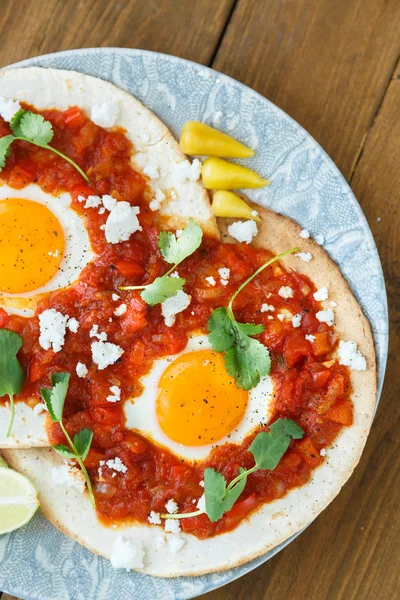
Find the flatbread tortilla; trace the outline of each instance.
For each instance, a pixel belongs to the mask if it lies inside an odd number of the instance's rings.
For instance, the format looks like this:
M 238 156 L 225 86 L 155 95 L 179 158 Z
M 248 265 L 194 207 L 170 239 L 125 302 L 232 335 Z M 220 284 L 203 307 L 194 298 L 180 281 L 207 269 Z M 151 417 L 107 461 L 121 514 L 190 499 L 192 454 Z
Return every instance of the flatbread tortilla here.
M 52 466 L 62 464 L 62 460 L 52 449 L 35 449 L 3 452 L 9 465 L 27 475 L 39 489 L 42 511 L 57 528 L 97 554 L 109 558 L 116 538 L 121 534 L 133 540 L 141 540 L 145 548 L 145 568 L 140 571 L 160 577 L 190 576 L 229 569 L 242 564 L 272 549 L 300 530 L 316 517 L 335 497 L 353 472 L 363 450 L 372 420 L 376 396 L 376 372 L 374 346 L 369 324 L 339 270 L 323 249 L 310 239 L 306 241 L 299 237 L 300 227 L 289 219 L 257 206 L 262 220 L 259 226 L 259 233 L 254 243 L 278 253 L 298 245 L 302 251 L 310 251 L 314 256 L 309 264 L 292 255 L 285 259 L 285 264 L 309 276 L 318 287 L 329 285 L 330 299 L 339 303 L 335 310 L 337 331 L 341 339 L 355 341 L 368 362 L 366 372 L 351 371 L 353 390 L 354 424 L 343 429 L 327 453 L 324 463 L 313 471 L 312 479 L 302 487 L 296 488 L 280 499 L 264 505 L 232 531 L 206 540 L 199 540 L 193 536 L 181 532 L 185 544 L 177 554 L 171 554 L 167 546 L 156 549 L 155 538 L 165 534 L 160 527 L 140 525 L 117 529 L 106 528 L 99 523 L 86 495 L 53 484 L 51 474 Z M 225 219 L 220 222 L 223 241 L 232 241 L 227 234 L 227 227 L 232 220 Z
M 78 72 L 33 67 L 5 70 L 0 72 L 0 96 L 29 103 L 39 110 L 55 108 L 61 111 L 76 105 L 85 110 L 90 117 L 93 105 L 109 101 L 119 106 L 119 115 L 115 126 L 125 128 L 128 139 L 132 142 L 135 151 L 132 158 L 132 166 L 143 174 L 147 166 L 158 172 L 159 178 L 149 180 L 147 193 L 149 201 L 154 197 L 157 190 L 161 190 L 165 196 L 158 214 L 160 228 L 177 229 L 185 227 L 190 217 L 194 218 L 209 235 L 219 238 L 219 233 L 215 218 L 212 213 L 208 195 L 200 181 L 180 181 L 176 174 L 177 165 L 187 159 L 169 130 L 154 114 L 131 95 L 110 83 Z M 0 448 L 29 447 L 48 446 L 47 436 L 44 429 L 45 415 L 35 415 L 30 407 L 16 402 L 16 415 L 11 436 L 7 438 L 6 434 L 10 414 L 6 407 L 0 405 Z

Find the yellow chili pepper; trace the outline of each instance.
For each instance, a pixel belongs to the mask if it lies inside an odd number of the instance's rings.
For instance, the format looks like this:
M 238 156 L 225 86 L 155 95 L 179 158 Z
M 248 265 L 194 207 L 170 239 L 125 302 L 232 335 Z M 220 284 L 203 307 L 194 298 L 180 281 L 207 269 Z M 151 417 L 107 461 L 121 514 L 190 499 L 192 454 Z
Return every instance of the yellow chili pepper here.
M 180 140 L 180 145 L 183 152 L 192 155 L 200 155 L 221 157 L 242 158 L 248 158 L 254 155 L 254 151 L 231 137 L 203 123 L 193 121 L 189 121 L 183 127 Z
M 262 178 L 254 171 L 248 168 L 217 158 L 212 157 L 207 159 L 203 164 L 202 171 L 202 178 L 204 186 L 209 189 L 216 189 L 221 190 L 243 188 L 258 188 L 266 185 L 270 182 Z
M 220 217 L 244 218 L 257 221 L 261 220 L 254 209 L 250 206 L 239 196 L 227 190 L 221 190 L 214 193 L 212 204 L 212 209 L 215 216 Z

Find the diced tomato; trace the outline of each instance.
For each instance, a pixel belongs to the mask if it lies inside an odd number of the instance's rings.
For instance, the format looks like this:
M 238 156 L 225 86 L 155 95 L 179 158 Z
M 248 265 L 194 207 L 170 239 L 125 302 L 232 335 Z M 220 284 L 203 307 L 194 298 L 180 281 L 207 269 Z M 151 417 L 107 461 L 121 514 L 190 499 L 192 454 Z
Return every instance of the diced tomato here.
M 297 442 L 296 443 L 296 450 L 302 455 L 304 459 L 310 467 L 315 467 L 319 465 L 323 460 L 318 450 L 313 443 L 310 437 L 307 436 Z
M 147 326 L 146 312 L 146 306 L 142 299 L 138 295 L 134 294 L 131 299 L 126 311 L 120 321 L 122 331 L 128 335 L 131 335 L 143 329 Z
M 67 126 L 72 129 L 77 129 L 85 125 L 86 119 L 82 111 L 76 106 L 74 106 L 63 112 L 64 117 L 64 121 Z
M 89 451 L 88 455 L 84 462 L 84 463 L 87 468 L 93 468 L 98 466 L 99 462 L 105 458 L 105 454 L 104 451 L 97 450 L 92 447 L 91 447 Z
M 314 334 L 316 339 L 312 343 L 313 351 L 315 356 L 320 356 L 326 354 L 331 351 L 331 348 L 329 332 L 319 332 Z
M 54 351 L 51 349 L 43 352 L 39 355 L 35 357 L 29 366 L 29 381 L 33 383 L 39 380 L 43 377 L 47 375 L 48 371 L 48 365 L 52 360 L 54 356 Z
M 293 367 L 303 359 L 310 355 L 310 348 L 308 343 L 305 339 L 304 332 L 298 331 L 288 337 L 285 342 L 283 354 L 289 367 Z
M 148 447 L 148 443 L 140 437 L 132 432 L 127 432 L 126 436 L 124 440 L 124 444 L 129 450 L 135 454 L 142 454 Z
M 353 411 L 351 402 L 346 399 L 345 400 L 341 400 L 336 403 L 330 408 L 326 411 L 324 416 L 330 420 L 343 425 L 348 426 L 352 425 L 353 421 Z
M 187 532 L 195 530 L 200 530 L 209 528 L 210 522 L 207 515 L 203 514 L 196 517 L 187 518 L 181 519 L 180 523 L 183 531 Z
M 342 375 L 337 373 L 333 377 L 329 383 L 328 388 L 325 394 L 324 393 L 323 401 L 317 411 L 321 414 L 327 411 L 344 393 L 344 379 Z
M 2 308 L 0 306 L 0 326 L 1 328 L 6 326 L 9 320 L 9 316 L 6 311 Z
M 312 382 L 310 387 L 312 391 L 316 391 L 325 388 L 331 376 L 331 370 L 324 368 L 320 370 L 316 370 L 312 372 Z
M 25 169 L 18 165 L 15 165 L 12 169 L 8 180 L 8 184 L 12 187 L 16 189 L 21 189 L 34 180 L 34 176 L 29 170 Z
M 117 406 L 112 408 L 97 407 L 92 410 L 92 417 L 95 422 L 100 423 L 104 425 L 116 425 L 122 423 L 124 418 L 121 412 Z
M 125 260 L 114 261 L 115 266 L 121 274 L 125 277 L 132 277 L 138 275 L 143 275 L 144 271 L 143 267 L 138 263 L 133 261 Z
M 258 506 L 259 502 L 255 494 L 250 494 L 246 499 L 236 502 L 233 507 L 226 515 L 226 522 L 229 527 L 246 517 L 252 510 Z

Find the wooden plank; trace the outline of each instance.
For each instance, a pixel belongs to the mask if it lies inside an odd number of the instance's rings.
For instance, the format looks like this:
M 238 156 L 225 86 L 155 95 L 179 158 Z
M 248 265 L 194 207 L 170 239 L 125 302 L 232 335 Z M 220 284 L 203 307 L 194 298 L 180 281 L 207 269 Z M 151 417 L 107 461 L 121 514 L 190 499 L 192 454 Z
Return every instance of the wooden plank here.
M 0 67 L 33 56 L 73 48 L 106 46 L 133 47 L 169 53 L 201 63 L 207 64 L 211 58 L 231 9 L 234 0 L 200 0 L 196 2 L 182 2 L 178 0 L 121 0 L 117 2 L 106 0 L 40 0 L 26 0 L 22 1 L 2 0 L 1 7 L 0 33 L 2 42 L 0 49 Z
M 376 118 L 366 138 L 364 150 L 355 170 L 352 186 L 368 219 L 378 247 L 386 277 L 391 325 L 390 349 L 384 390 L 379 408 L 362 460 L 355 473 L 338 497 L 298 539 L 273 559 L 252 573 L 225 587 L 201 598 L 205 600 L 280 600 L 287 598 L 315 600 L 392 600 L 397 597 L 400 586 L 400 498 L 398 493 L 400 473 L 400 456 L 398 450 L 400 442 L 400 404 L 398 398 L 398 381 L 400 346 L 400 262 L 399 256 L 400 202 L 400 62 Z
M 400 52 L 400 2 L 396 0 L 320 0 L 239 0 L 215 61 L 213 67 L 247 84 L 258 91 L 291 115 L 317 139 L 347 177 L 358 154 L 365 132 L 371 123 L 378 107 Z

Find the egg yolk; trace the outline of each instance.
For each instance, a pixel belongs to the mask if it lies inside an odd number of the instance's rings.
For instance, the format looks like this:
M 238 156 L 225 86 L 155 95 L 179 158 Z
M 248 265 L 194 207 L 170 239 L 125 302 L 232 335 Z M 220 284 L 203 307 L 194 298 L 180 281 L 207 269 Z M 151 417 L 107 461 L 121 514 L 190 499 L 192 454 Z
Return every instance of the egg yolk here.
M 42 204 L 24 199 L 11 198 L 0 201 L 0 291 L 11 293 L 20 293 L 32 291 L 44 285 L 55 275 L 59 268 L 64 255 L 65 241 L 63 230 L 57 218 L 47 207 Z
M 248 399 L 248 392 L 238 388 L 234 379 L 226 372 L 223 355 L 212 350 L 199 350 L 179 356 L 167 367 L 159 381 L 156 405 L 156 410 L 158 421 L 165 434 L 171 439 L 181 444 L 189 446 L 197 446 L 214 443 L 230 433 L 237 427 L 245 413 Z

